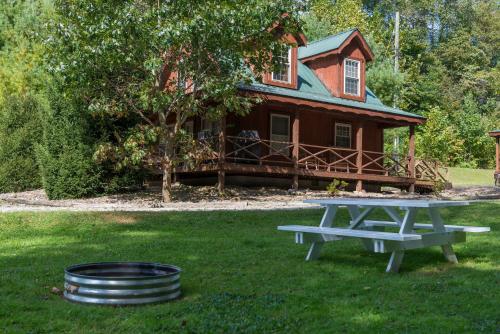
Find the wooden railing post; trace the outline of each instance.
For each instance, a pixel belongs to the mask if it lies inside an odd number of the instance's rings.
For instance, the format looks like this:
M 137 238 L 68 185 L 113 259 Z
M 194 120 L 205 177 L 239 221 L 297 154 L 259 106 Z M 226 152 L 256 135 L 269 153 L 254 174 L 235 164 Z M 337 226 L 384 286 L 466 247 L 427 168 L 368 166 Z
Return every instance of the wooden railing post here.
M 357 174 L 360 175 L 363 173 L 363 123 L 364 122 L 360 121 L 357 128 L 356 135 L 356 145 L 357 155 L 356 162 L 357 170 Z M 363 185 L 362 180 L 358 179 L 356 182 L 356 191 L 360 192 L 361 191 L 363 190 Z
M 496 172 L 499 173 L 500 173 L 500 137 L 496 137 Z
M 293 182 L 292 186 L 294 190 L 298 190 L 299 185 L 298 178 L 298 163 L 299 159 L 300 127 L 300 115 L 299 111 L 296 111 L 292 127 L 292 138 L 293 146 L 292 155 L 294 167 L 294 171 Z
M 218 160 L 218 189 L 219 193 L 223 193 L 225 185 L 225 172 L 224 168 L 225 162 L 225 158 L 226 136 L 226 117 L 224 116 L 220 121 L 219 131 L 219 135 Z
M 408 168 L 409 170 L 409 174 L 410 178 L 415 179 L 416 175 L 415 170 L 415 165 L 416 161 L 415 160 L 415 129 L 414 125 L 410 125 L 409 130 L 409 153 L 408 151 L 409 164 Z M 409 190 L 411 193 L 415 192 L 415 181 L 411 181 L 413 182 L 410 185 Z

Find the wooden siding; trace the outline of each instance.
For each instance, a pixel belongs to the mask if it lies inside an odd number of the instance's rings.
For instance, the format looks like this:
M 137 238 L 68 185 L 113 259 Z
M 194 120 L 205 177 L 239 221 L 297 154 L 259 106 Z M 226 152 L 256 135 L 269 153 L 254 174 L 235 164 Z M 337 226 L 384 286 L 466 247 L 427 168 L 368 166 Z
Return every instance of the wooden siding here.
M 314 72 L 316 75 L 323 83 L 333 96 L 340 97 L 340 90 L 339 77 L 340 79 L 339 55 L 335 54 L 313 61 L 307 64 Z
M 366 59 L 364 54 L 360 48 L 359 41 L 355 39 L 351 43 L 350 45 L 346 46 L 340 54 L 333 54 L 308 62 L 307 64 L 316 74 L 333 96 L 362 101 L 364 101 L 366 97 L 366 88 L 365 90 L 366 81 L 365 77 Z M 344 83 L 343 76 L 344 71 L 343 67 L 344 61 L 347 58 L 360 61 L 360 96 L 358 97 L 343 94 L 344 89 L 343 87 Z
M 333 147 L 335 142 L 335 122 L 351 124 L 351 148 L 356 148 L 355 136 L 356 130 L 362 118 L 357 119 L 351 118 L 347 118 L 343 115 L 337 115 L 333 113 L 325 111 L 320 112 L 302 111 L 299 110 L 300 124 L 300 128 L 299 141 L 304 144 Z M 256 107 L 254 111 L 245 116 L 239 117 L 232 114 L 228 116 L 227 125 L 227 134 L 230 136 L 236 136 L 241 130 L 257 130 L 261 139 L 270 139 L 270 114 L 281 114 L 290 116 L 290 142 L 292 137 L 292 126 L 295 115 L 295 111 L 289 111 L 284 108 L 273 107 L 273 108 L 261 105 Z M 363 120 L 363 148 L 370 151 L 383 152 L 383 128 L 381 124 L 374 120 Z

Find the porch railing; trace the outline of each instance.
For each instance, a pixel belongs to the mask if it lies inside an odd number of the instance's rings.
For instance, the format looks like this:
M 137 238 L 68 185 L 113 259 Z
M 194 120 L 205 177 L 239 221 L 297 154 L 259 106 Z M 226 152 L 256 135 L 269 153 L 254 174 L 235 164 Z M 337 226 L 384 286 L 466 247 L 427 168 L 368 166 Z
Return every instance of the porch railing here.
M 298 166 L 307 169 L 313 169 L 327 171 L 339 172 L 356 173 L 358 169 L 356 162 L 358 153 L 356 150 L 343 148 L 327 147 L 305 144 L 299 144 Z
M 354 149 L 321 146 L 299 143 L 297 160 L 293 155 L 294 144 L 290 142 L 276 141 L 261 139 L 253 139 L 234 136 L 226 136 L 226 144 L 224 158 L 225 162 L 261 165 L 295 167 L 301 169 L 334 172 L 357 173 L 359 168 L 357 164 L 359 152 Z M 395 157 L 390 153 L 362 150 L 361 174 L 372 174 L 389 176 L 410 177 L 409 162 L 409 157 L 405 156 Z M 415 159 L 415 177 L 420 180 L 437 181 L 447 181 L 440 171 L 439 162 L 420 159 Z M 204 158 L 201 159 L 203 164 L 214 164 L 219 162 L 219 144 L 217 136 L 198 142 L 200 150 L 204 152 Z

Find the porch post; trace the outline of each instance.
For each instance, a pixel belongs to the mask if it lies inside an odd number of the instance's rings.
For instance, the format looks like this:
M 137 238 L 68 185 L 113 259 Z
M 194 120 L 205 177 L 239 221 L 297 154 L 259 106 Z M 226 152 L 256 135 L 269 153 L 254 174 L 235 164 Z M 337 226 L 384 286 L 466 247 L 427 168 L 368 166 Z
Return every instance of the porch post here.
M 500 136 L 497 136 L 496 139 L 496 172 L 499 173 L 500 173 Z
M 224 167 L 225 161 L 225 157 L 226 125 L 226 116 L 220 119 L 219 130 L 219 147 L 218 155 L 219 153 L 218 162 L 218 191 L 220 194 L 224 192 L 225 182 L 225 172 Z
M 409 160 L 409 174 L 410 178 L 414 179 L 416 177 L 415 166 L 415 127 L 414 125 L 410 125 L 409 130 L 409 150 L 408 154 Z M 409 192 L 413 193 L 414 191 L 415 193 L 415 181 L 412 181 L 409 188 Z
M 361 175 L 363 171 L 362 172 L 363 160 L 363 125 L 364 125 L 362 121 L 361 120 L 358 124 L 356 132 L 356 144 L 357 156 L 356 160 L 357 172 L 358 175 Z M 363 189 L 363 184 L 362 180 L 358 179 L 356 182 L 356 191 L 360 193 Z
M 292 127 L 292 138 L 293 146 L 292 155 L 294 166 L 294 171 L 295 173 L 293 177 L 293 182 L 292 186 L 294 190 L 298 190 L 299 185 L 298 174 L 299 147 L 300 140 L 299 136 L 300 132 L 300 115 L 299 111 L 296 111 L 295 114 Z

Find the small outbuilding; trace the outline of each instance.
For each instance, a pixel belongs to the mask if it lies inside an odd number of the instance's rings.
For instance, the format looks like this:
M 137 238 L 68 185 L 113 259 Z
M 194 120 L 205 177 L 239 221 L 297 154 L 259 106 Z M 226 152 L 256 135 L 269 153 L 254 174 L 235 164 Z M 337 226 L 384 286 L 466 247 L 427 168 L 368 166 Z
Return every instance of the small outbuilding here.
M 495 185 L 500 185 L 500 129 L 498 129 L 490 132 L 489 133 L 490 136 L 495 138 L 496 142 L 496 166 L 494 175 L 495 181 Z

